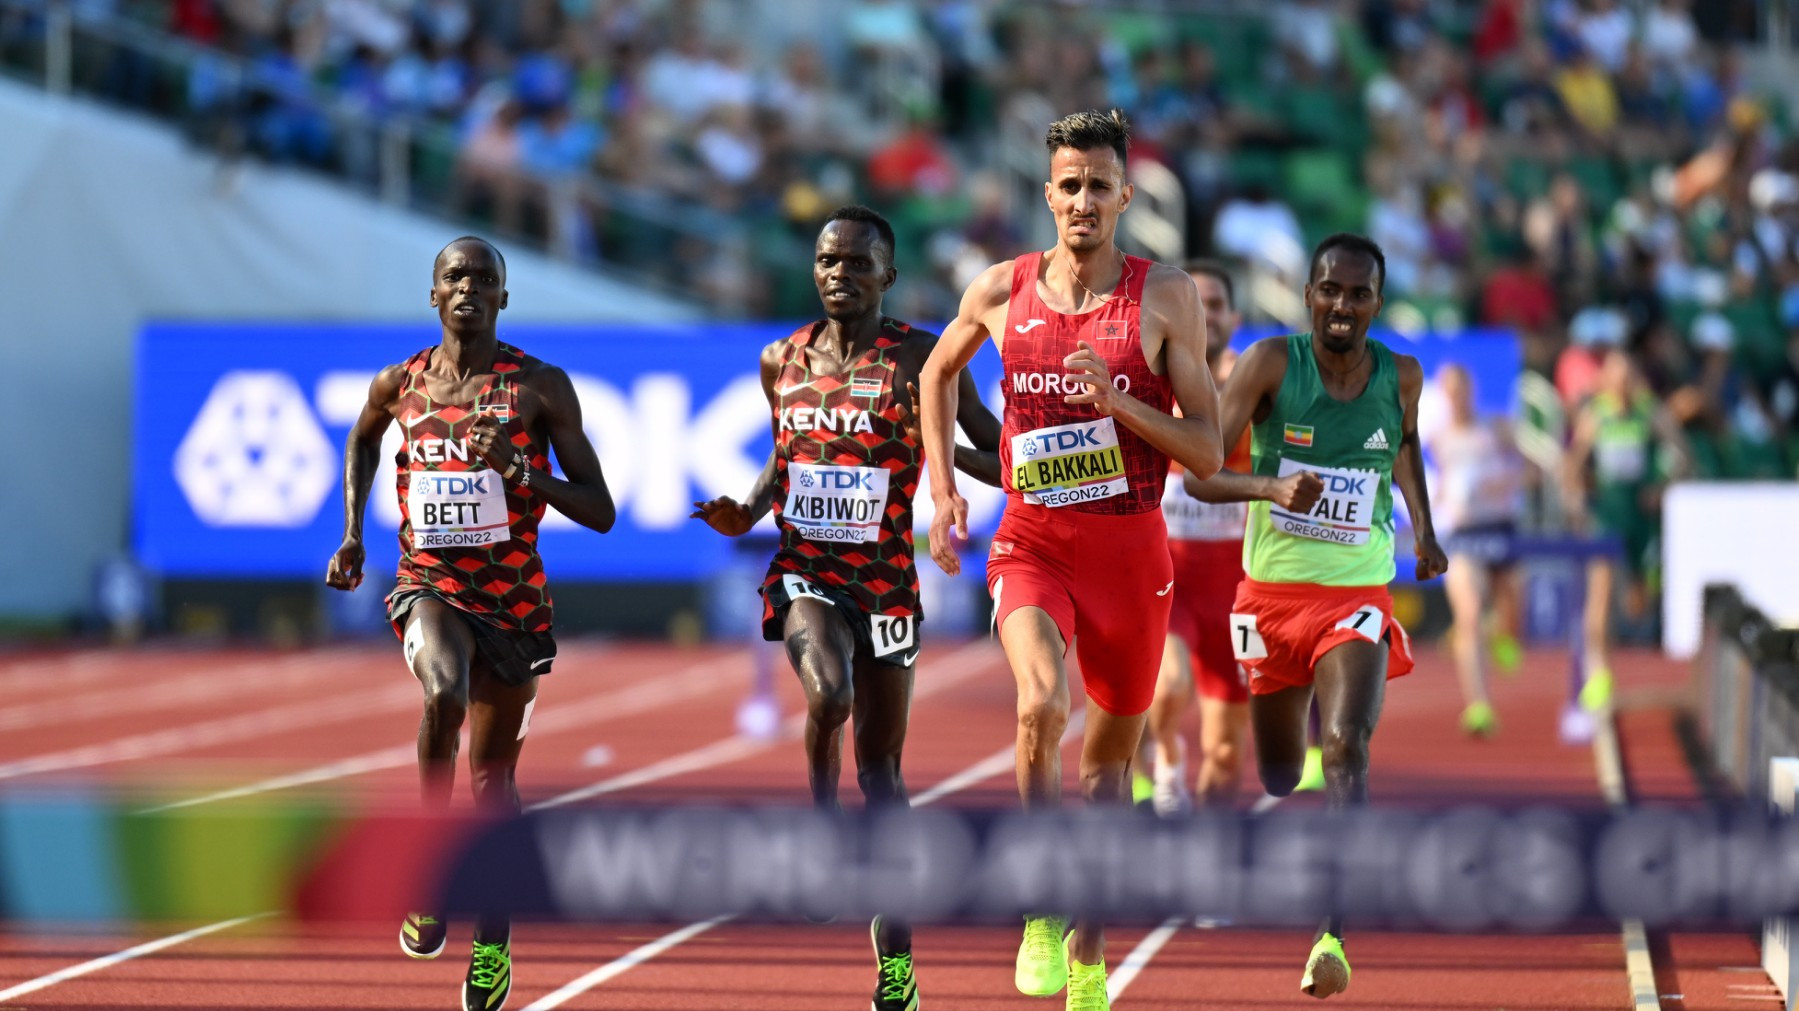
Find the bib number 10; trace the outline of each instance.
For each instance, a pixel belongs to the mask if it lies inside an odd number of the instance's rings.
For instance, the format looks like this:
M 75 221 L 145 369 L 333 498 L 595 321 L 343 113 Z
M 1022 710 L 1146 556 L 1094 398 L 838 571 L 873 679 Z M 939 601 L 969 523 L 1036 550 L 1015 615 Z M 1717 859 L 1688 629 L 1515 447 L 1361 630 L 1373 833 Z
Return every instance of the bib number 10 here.
M 909 615 L 888 616 L 882 615 L 870 615 L 870 637 L 876 657 L 884 657 L 912 649 L 916 644 L 916 619 Z

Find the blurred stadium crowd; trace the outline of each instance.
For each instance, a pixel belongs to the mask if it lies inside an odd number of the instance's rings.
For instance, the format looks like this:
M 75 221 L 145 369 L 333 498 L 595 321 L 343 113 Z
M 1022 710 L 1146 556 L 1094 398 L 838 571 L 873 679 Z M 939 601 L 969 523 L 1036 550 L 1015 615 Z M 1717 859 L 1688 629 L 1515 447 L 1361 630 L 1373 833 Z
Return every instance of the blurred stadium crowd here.
M 1635 386 L 1686 438 L 1655 464 L 1665 477 L 1792 477 L 1799 462 L 1799 154 L 1786 96 L 1752 82 L 1761 4 L 1743 0 L 1292 0 L 1262 3 L 830 0 L 75 0 L 77 88 L 183 121 L 196 141 L 239 155 L 311 166 L 380 187 L 398 135 L 408 201 L 471 218 L 499 234 L 686 291 L 728 315 L 801 317 L 815 310 L 806 263 L 817 222 L 836 204 L 864 200 L 895 219 L 904 278 L 889 311 L 919 320 L 943 320 L 972 272 L 1040 238 L 1041 127 L 1051 117 L 1076 108 L 1121 106 L 1135 121 L 1134 163 L 1165 165 L 1178 191 L 1153 212 L 1172 216 L 1174 246 L 1146 250 L 1166 258 L 1212 254 L 1242 267 L 1249 318 L 1300 324 L 1296 293 L 1312 241 L 1335 230 L 1367 231 L 1388 251 L 1388 324 L 1409 332 L 1495 323 L 1522 336 L 1524 420 L 1544 451 L 1525 454 L 1547 472 L 1613 348 L 1628 354 Z M 0 0 L 0 63 L 29 69 L 28 44 L 43 31 L 45 0 Z

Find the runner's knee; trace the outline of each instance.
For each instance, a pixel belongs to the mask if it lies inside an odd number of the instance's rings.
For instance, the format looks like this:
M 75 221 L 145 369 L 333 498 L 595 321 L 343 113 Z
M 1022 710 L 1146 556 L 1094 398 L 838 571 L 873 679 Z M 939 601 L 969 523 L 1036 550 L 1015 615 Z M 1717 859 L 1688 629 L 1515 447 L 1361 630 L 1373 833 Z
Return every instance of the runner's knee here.
M 1203 764 L 1221 774 L 1225 774 L 1234 778 L 1240 766 L 1241 748 L 1236 742 L 1228 740 L 1207 743 L 1202 755 Z
M 439 726 L 460 727 L 466 717 L 469 701 L 466 687 L 453 678 L 428 678 L 424 680 L 425 690 L 424 708 L 426 719 Z
M 1069 703 L 1066 697 L 1050 692 L 1026 694 L 1021 693 L 1018 704 L 1018 721 L 1021 729 L 1037 740 L 1047 739 L 1059 742 L 1061 736 L 1066 728 L 1069 716 Z
M 1360 772 L 1367 770 L 1370 759 L 1370 748 L 1371 728 L 1336 725 L 1325 728 L 1321 742 L 1323 762 L 1327 770 L 1338 769 Z
M 1303 765 L 1274 764 L 1262 763 L 1259 768 L 1259 773 L 1265 792 L 1276 797 L 1286 797 L 1295 790 L 1303 774 Z
M 1090 800 L 1111 800 L 1124 796 L 1129 767 L 1128 761 L 1095 761 L 1090 763 L 1084 761 L 1081 770 L 1081 788 L 1083 797 Z
M 825 679 L 808 679 L 807 698 L 808 716 L 814 723 L 831 727 L 842 725 L 850 718 L 854 699 L 853 686 L 847 681 L 836 681 Z

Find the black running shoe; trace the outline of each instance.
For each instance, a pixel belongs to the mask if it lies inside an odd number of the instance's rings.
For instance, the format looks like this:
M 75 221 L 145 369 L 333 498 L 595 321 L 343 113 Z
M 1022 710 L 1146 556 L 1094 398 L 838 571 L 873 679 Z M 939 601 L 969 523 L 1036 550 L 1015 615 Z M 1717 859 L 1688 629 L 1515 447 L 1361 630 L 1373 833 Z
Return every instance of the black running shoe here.
M 470 966 L 462 991 L 464 1011 L 501 1011 L 509 994 L 512 978 L 512 961 L 510 955 L 510 943 L 509 938 L 499 943 L 486 943 L 477 939 L 473 943 Z
M 912 954 L 910 949 L 891 953 L 883 952 L 879 942 L 880 919 L 878 915 L 871 923 L 871 937 L 877 961 L 878 978 L 871 1005 L 871 1011 L 919 1011 L 920 999 L 913 968 Z
M 442 919 L 419 913 L 409 913 L 403 923 L 400 935 L 401 948 L 406 955 L 416 959 L 434 959 L 443 951 L 447 937 L 447 924 Z

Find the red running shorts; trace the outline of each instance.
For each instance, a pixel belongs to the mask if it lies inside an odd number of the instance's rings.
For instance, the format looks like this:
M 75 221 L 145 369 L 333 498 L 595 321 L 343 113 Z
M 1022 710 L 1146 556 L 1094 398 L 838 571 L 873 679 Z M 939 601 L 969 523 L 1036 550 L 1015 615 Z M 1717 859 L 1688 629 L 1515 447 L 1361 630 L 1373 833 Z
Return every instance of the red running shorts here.
M 1019 607 L 1039 607 L 1049 615 L 1062 635 L 1064 650 L 1073 643 L 1089 699 L 1108 713 L 1128 717 L 1146 712 L 1152 702 L 1167 631 L 1174 579 L 1166 538 L 1166 523 L 1159 508 L 1128 515 L 1104 515 L 1032 505 L 1010 497 L 990 550 L 987 576 L 997 628 Z
M 1340 587 L 1301 583 L 1267 583 L 1246 579 L 1239 586 L 1229 619 L 1232 647 L 1238 660 L 1250 669 L 1249 691 L 1258 695 L 1313 683 L 1315 666 L 1324 655 L 1337 646 L 1351 641 L 1388 642 L 1388 679 L 1407 674 L 1414 666 L 1408 636 L 1392 615 L 1392 600 L 1386 586 Z
M 1229 618 L 1243 570 L 1241 561 L 1243 548 L 1241 540 L 1169 540 L 1175 582 L 1169 632 L 1180 637 L 1190 656 L 1199 695 L 1233 704 L 1246 702 L 1249 694 L 1246 670 L 1237 662 L 1231 643 Z

